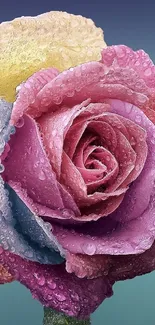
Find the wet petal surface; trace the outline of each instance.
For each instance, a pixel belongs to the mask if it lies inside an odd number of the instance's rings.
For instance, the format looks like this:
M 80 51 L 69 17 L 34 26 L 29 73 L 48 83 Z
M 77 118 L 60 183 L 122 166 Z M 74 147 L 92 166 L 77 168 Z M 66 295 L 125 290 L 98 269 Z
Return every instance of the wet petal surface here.
M 30 289 L 34 298 L 38 299 L 44 306 L 53 308 L 70 316 L 74 316 L 78 318 L 87 318 L 101 303 L 104 299 L 112 295 L 112 283 L 104 276 L 97 279 L 80 279 L 74 275 L 66 272 L 64 264 L 57 266 L 49 266 L 24 260 L 18 256 L 12 254 L 1 249 L 0 252 L 0 263 L 3 263 L 15 278 Z

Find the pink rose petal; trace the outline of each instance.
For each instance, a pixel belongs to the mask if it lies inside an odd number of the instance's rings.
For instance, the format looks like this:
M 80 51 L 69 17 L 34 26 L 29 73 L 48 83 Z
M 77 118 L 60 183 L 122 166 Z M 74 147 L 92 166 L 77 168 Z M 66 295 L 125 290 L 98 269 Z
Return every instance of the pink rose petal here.
M 27 110 L 27 108 L 33 106 L 32 111 L 32 112 L 37 110 L 37 105 L 36 96 L 39 91 L 50 81 L 57 76 L 59 72 L 54 68 L 50 68 L 46 69 L 43 69 L 38 72 L 35 73 L 24 82 L 17 88 L 18 91 L 17 98 L 14 104 L 13 109 L 13 110 L 10 122 L 11 124 L 15 124 L 23 115 Z
M 66 258 L 66 269 L 68 273 L 75 273 L 79 278 L 83 278 L 86 277 L 90 279 L 92 278 L 96 278 L 105 275 L 107 275 L 111 265 L 111 258 L 110 256 L 102 255 L 104 256 L 99 255 L 95 255 L 91 256 L 80 254 L 75 254 L 67 253 Z
M 84 180 L 87 186 L 87 193 L 89 194 L 93 191 L 97 190 L 101 185 L 105 185 L 105 187 L 110 179 L 111 183 L 116 177 L 118 173 L 118 164 L 114 156 L 106 149 L 102 147 L 92 146 L 94 145 L 87 147 L 84 152 L 85 141 L 83 141 L 82 146 L 82 147 L 77 149 L 76 154 L 76 155 L 73 161 L 83 177 Z M 80 164 L 80 163 L 79 159 L 82 155 L 83 159 L 83 166 L 79 168 Z M 87 157 L 88 154 L 91 155 L 91 159 L 89 156 Z M 93 166 L 93 169 L 89 167 Z M 94 169 L 96 167 L 98 169 Z
M 96 102 L 102 101 L 107 98 L 119 99 L 133 104 L 143 109 L 153 121 L 155 118 L 155 114 L 153 110 L 155 98 L 154 83 L 154 78 L 155 68 L 153 63 L 145 52 L 141 50 L 136 52 L 126 46 L 119 45 L 108 47 L 102 51 L 102 58 L 101 62 L 91 62 L 75 67 L 60 74 L 49 82 L 42 88 L 35 98 L 35 106 L 32 101 L 27 100 L 27 106 L 21 111 L 22 102 L 18 101 L 19 106 L 14 105 L 11 122 L 13 123 L 17 122 L 19 118 L 25 111 L 29 114 L 34 117 L 40 116 L 42 112 L 48 111 L 48 110 L 52 111 L 59 109 L 59 105 L 63 104 L 71 107 L 76 104 L 80 103 L 88 98 Z M 30 96 L 26 94 L 27 99 Z M 20 98 L 20 90 L 19 92 L 19 100 Z
M 101 62 L 103 62 L 107 67 L 111 67 L 111 66 L 116 69 L 121 68 L 128 68 L 133 69 L 139 74 L 140 80 L 141 82 L 145 82 L 145 83 L 150 89 L 155 87 L 155 68 L 154 64 L 147 53 L 146 53 L 142 50 L 134 51 L 130 48 L 124 45 L 117 45 L 115 46 L 110 46 L 104 50 L 104 48 L 102 52 L 102 58 Z M 140 87 L 140 85 L 135 85 L 135 87 Z
M 109 197 L 118 196 L 126 192 L 126 189 L 122 189 L 114 192 L 108 193 L 96 192 L 92 194 L 88 195 L 87 194 L 87 189 L 83 179 L 80 173 L 68 156 L 64 153 L 63 152 L 62 167 L 62 180 L 68 189 L 72 194 L 75 200 L 78 204 L 81 207 L 90 206 L 90 204 L 94 204 L 98 202 L 99 201 L 108 199 Z
M 120 187 L 120 188 L 124 188 L 122 184 L 135 167 L 136 158 L 136 154 L 129 142 L 126 138 L 121 132 L 117 132 L 117 146 L 114 152 L 114 155 L 119 165 L 119 171 L 118 176 L 114 182 L 105 190 L 105 193 L 109 193 L 112 191 L 114 191 Z
M 153 188 L 153 182 L 155 173 L 154 168 L 154 160 L 155 144 L 154 140 L 155 128 L 153 124 L 145 115 L 144 113 L 135 106 L 131 105 L 132 104 L 122 102 L 118 100 L 110 100 L 111 108 L 113 112 L 134 122 L 146 131 L 147 135 L 146 139 L 148 148 L 148 152 L 147 157 L 145 164 L 141 173 L 137 179 L 132 185 L 132 186 L 128 191 L 126 195 L 120 208 L 114 214 L 116 219 L 122 221 L 126 222 L 135 218 L 139 217 L 145 210 L 148 206 L 150 198 L 151 193 Z M 145 158 L 146 150 L 145 146 L 143 142 L 143 137 L 141 137 L 138 130 L 138 142 L 134 141 L 136 146 L 138 146 Z M 137 158 L 139 157 L 141 161 L 140 165 L 144 162 L 139 152 L 138 151 Z M 137 173 L 139 173 L 139 168 L 137 168 Z
M 154 203 L 155 199 L 154 194 L 155 168 L 155 140 L 154 142 L 155 127 L 151 121 L 146 117 L 142 111 L 128 103 L 124 103 L 115 99 L 114 101 L 111 101 L 111 107 L 113 112 L 133 121 L 140 120 L 136 123 L 146 130 L 147 134 L 148 155 L 143 170 L 139 176 L 129 189 L 126 194 L 123 201 L 117 210 L 107 217 L 99 220 L 94 223 L 87 224 L 86 228 L 84 225 L 76 231 L 59 228 L 56 227 L 54 232 L 64 248 L 72 253 L 88 254 L 89 256 L 90 246 L 94 254 L 126 255 L 129 254 L 139 254 L 144 252 L 152 246 L 155 236 L 155 218 Z M 60 236 L 63 232 L 63 238 Z
M 53 113 L 47 113 L 40 117 L 37 122 L 39 123 L 39 127 L 41 132 L 44 145 L 51 163 L 56 173 L 58 178 L 60 177 L 61 167 L 62 155 L 64 140 L 65 136 L 73 121 L 80 113 L 82 109 L 89 104 L 90 100 L 86 100 L 88 101 L 85 101 L 79 105 L 75 106 L 71 109 L 67 107 L 61 108 L 60 110 Z
M 113 68 L 112 71 L 103 64 L 98 62 L 90 62 L 76 67 L 71 71 L 67 70 L 65 74 L 62 73 L 49 83 L 41 90 L 37 96 L 38 100 L 40 103 L 40 115 L 44 108 L 45 109 L 43 100 L 41 99 L 46 98 L 48 101 L 48 105 L 46 109 L 51 111 L 56 110 L 57 101 L 60 104 L 72 106 L 79 103 L 87 99 L 87 98 L 91 98 L 92 102 L 98 102 L 102 101 L 106 98 L 117 98 L 121 100 L 128 101 L 140 107 L 144 107 L 144 105 L 148 104 L 150 99 L 146 96 L 150 94 L 148 88 L 146 87 L 145 92 L 141 93 L 140 92 L 138 87 L 132 87 L 139 82 L 139 77 L 137 73 L 132 69 L 127 69 L 127 72 L 122 79 L 123 74 L 119 73 L 119 78 L 116 74 L 116 83 L 115 80 L 115 72 Z M 59 87 L 60 83 L 62 85 L 61 92 Z M 111 83 L 109 80 L 109 74 L 111 77 Z M 71 98 L 70 93 L 73 93 Z M 128 79 L 129 83 L 125 81 Z
M 140 174 L 143 169 L 145 163 L 147 158 L 148 150 L 147 141 L 146 143 L 147 134 L 143 128 L 137 126 L 137 124 L 133 123 L 131 120 L 125 119 L 124 118 L 120 116 L 121 121 L 123 122 L 127 129 L 130 136 L 130 140 L 129 140 L 136 154 L 135 168 L 134 169 L 123 183 L 122 186 L 125 186 L 134 181 Z
M 89 122 L 89 121 L 101 116 L 106 112 L 110 110 L 110 105 L 102 103 L 90 103 L 85 109 L 81 111 L 79 116 L 76 117 L 73 124 L 68 131 L 65 138 L 64 145 L 64 150 L 68 155 L 71 159 L 72 159 L 75 152 L 77 146 Z

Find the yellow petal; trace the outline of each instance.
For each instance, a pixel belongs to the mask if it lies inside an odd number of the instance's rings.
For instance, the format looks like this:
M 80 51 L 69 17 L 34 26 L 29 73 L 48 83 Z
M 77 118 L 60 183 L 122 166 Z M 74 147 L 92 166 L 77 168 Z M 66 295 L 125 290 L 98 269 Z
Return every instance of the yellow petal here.
M 101 55 L 101 49 L 107 46 L 104 41 L 103 31 L 95 26 L 94 22 L 90 19 L 62 12 L 55 11 L 43 14 L 36 17 L 24 17 L 18 18 L 10 22 L 5 22 L 0 25 L 0 96 L 4 98 L 8 101 L 15 101 L 16 86 L 27 79 L 31 75 L 42 68 L 53 67 L 57 68 L 62 71 L 76 65 L 93 60 L 99 60 Z

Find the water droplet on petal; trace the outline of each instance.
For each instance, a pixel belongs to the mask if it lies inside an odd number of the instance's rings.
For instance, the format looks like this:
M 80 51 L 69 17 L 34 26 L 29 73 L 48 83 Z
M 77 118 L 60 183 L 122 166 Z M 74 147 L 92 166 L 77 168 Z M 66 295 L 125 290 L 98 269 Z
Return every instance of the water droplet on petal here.
M 15 258 L 11 256 L 9 259 L 13 264 L 15 262 Z
M 43 275 L 40 275 L 36 273 L 34 273 L 34 277 L 35 277 L 37 281 L 40 286 L 44 286 L 45 282 L 45 279 Z
M 15 125 L 17 128 L 21 128 L 24 124 L 24 120 L 22 116 Z
M 151 76 L 152 72 L 151 68 L 149 68 L 145 70 L 144 75 L 147 76 Z
M 58 292 L 54 293 L 54 295 L 58 301 L 62 302 L 66 300 L 66 297 L 61 293 L 56 293 Z
M 132 109 L 133 105 L 129 103 L 125 103 L 125 109 L 128 114 L 130 114 Z
M 48 301 L 53 300 L 53 296 L 49 294 L 48 293 L 47 298 Z
M 55 131 L 54 129 L 51 133 L 53 137 L 55 137 L 57 133 L 56 129 Z
M 130 97 L 132 94 L 132 90 L 128 89 L 127 92 L 127 93 Z
M 45 173 L 42 171 L 40 171 L 39 176 L 38 176 L 40 180 L 45 180 L 46 176 L 45 178 Z
M 94 295 L 93 298 L 95 302 L 98 302 L 99 298 L 98 296 Z
M 29 258 L 33 258 L 33 252 L 31 251 L 26 251 L 25 254 L 26 257 Z
M 53 290 L 56 289 L 56 283 L 51 280 L 48 280 L 47 283 L 48 287 Z
M 85 254 L 90 255 L 94 255 L 96 251 L 96 247 L 95 244 L 91 243 L 87 243 L 83 245 L 82 248 Z
M 140 94 L 141 95 L 137 94 L 137 98 L 139 102 L 140 103 L 144 104 L 147 100 L 147 98 L 146 98 Z
M 124 250 L 120 250 L 119 252 L 120 254 L 124 254 Z
M 5 249 L 3 250 L 8 250 L 9 248 L 8 243 L 6 241 L 2 241 L 1 243 L 3 248 Z
M 0 164 L 0 173 L 3 173 L 5 169 L 6 168 L 2 165 L 4 164 Z
M 78 294 L 76 293 L 72 293 L 71 295 L 71 299 L 76 302 L 78 302 L 80 300 Z
M 68 315 L 72 317 L 72 316 L 76 316 L 74 314 L 74 312 L 68 310 Z
M 152 138 L 151 141 L 152 144 L 155 144 L 155 138 Z
M 33 291 L 32 296 L 33 298 L 37 300 L 38 300 L 38 295 L 34 292 Z
M 10 134 L 15 134 L 16 132 L 15 126 L 14 128 L 13 125 L 10 129 Z
M 135 118 L 135 122 L 140 123 L 141 121 L 141 116 L 140 115 L 136 115 Z

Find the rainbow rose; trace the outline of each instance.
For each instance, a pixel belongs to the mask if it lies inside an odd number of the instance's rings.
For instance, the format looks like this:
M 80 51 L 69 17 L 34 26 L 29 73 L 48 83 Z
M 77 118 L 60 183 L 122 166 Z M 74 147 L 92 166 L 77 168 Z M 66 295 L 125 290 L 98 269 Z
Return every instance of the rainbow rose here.
M 112 294 L 112 286 L 115 281 L 126 279 L 152 271 L 155 267 L 154 251 L 155 229 L 155 109 L 155 67 L 148 55 L 142 49 L 136 52 L 124 45 L 108 46 L 104 43 L 101 30 L 96 28 L 91 21 L 78 16 L 55 12 L 43 15 L 36 18 L 26 18 L 1 25 L 0 33 L 5 29 L 9 35 L 4 39 L 1 68 L 4 73 L 1 79 L 0 91 L 3 98 L 0 102 L 0 127 L 1 169 L 0 190 L 1 200 L 0 213 L 0 262 L 14 278 L 28 287 L 36 298 L 45 306 L 78 318 L 87 318 L 101 303 L 104 299 Z M 14 89 L 18 84 L 16 97 L 14 101 Z M 14 37 L 10 48 L 9 37 Z

